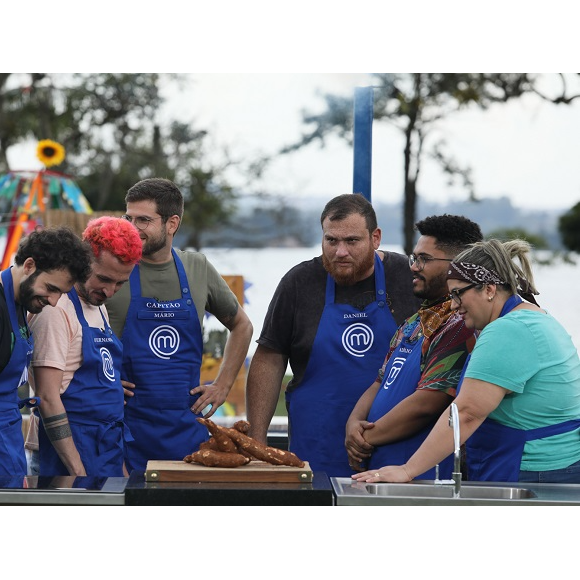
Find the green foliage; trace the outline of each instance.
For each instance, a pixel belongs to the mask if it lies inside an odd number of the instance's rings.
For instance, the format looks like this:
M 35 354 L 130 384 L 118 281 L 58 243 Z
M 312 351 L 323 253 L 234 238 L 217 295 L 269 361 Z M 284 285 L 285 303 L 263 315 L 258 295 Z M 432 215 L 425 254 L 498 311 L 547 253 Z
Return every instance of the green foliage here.
M 236 207 L 235 202 L 236 196 L 232 189 L 222 178 L 218 169 L 214 168 L 204 169 L 200 167 L 192 167 L 186 177 L 185 194 L 185 203 L 187 210 L 184 216 L 184 224 L 190 227 L 186 246 L 201 249 L 201 231 L 209 231 L 221 224 L 227 224 L 230 218 L 235 212 Z
M 152 73 L 94 73 L 88 74 L 0 73 L 0 172 L 9 170 L 6 152 L 10 146 L 29 139 L 39 140 L 49 138 L 62 144 L 66 151 L 66 161 L 55 169 L 74 177 L 95 211 L 125 211 L 125 192 L 139 179 L 155 176 L 168 178 L 178 183 L 186 198 L 184 222 L 192 228 L 189 244 L 199 249 L 200 234 L 226 221 L 235 209 L 236 195 L 225 174 L 238 166 L 244 172 L 243 164 L 233 162 L 225 151 L 207 145 L 209 132 L 170 118 L 161 122 L 165 101 L 163 89 L 178 88 L 186 80 L 179 75 Z M 245 174 L 256 178 L 264 170 L 266 160 L 251 160 Z
M 559 230 L 564 246 L 571 251 L 580 253 L 580 202 L 579 202 L 559 218 Z
M 447 176 L 451 185 L 459 178 L 471 199 L 476 197 L 469 167 L 461 167 L 446 149 L 445 140 L 435 140 L 434 134 L 439 122 L 450 115 L 467 107 L 474 106 L 485 109 L 495 103 L 503 103 L 531 92 L 550 102 L 569 104 L 580 95 L 569 95 L 565 77 L 561 75 L 561 94 L 549 97 L 541 93 L 539 89 L 541 75 L 526 73 L 374 73 L 374 120 L 387 122 L 402 132 L 405 142 L 403 147 L 404 187 L 404 219 L 403 228 L 405 253 L 411 253 L 414 243 L 414 230 L 418 193 L 418 183 L 423 159 L 429 157 L 435 160 Z M 321 114 L 303 113 L 303 122 L 309 128 L 299 142 L 284 147 L 280 152 L 287 153 L 316 142 L 323 146 L 330 135 L 336 135 L 352 143 L 353 115 L 353 99 L 324 94 L 326 109 Z
M 487 239 L 494 238 L 503 241 L 507 241 L 517 239 L 522 239 L 526 241 L 536 250 L 546 250 L 550 248 L 549 244 L 545 238 L 538 234 L 529 233 L 524 228 L 503 228 L 501 229 L 497 229 L 489 233 L 486 237 Z

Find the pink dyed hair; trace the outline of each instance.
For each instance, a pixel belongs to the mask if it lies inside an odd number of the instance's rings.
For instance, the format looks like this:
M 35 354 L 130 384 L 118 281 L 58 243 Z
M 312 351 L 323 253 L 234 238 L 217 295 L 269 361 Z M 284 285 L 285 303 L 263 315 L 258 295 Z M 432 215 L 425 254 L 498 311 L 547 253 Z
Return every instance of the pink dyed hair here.
M 131 223 L 121 218 L 108 216 L 104 216 L 91 220 L 88 224 L 82 235 L 83 240 L 89 243 L 96 258 L 98 258 L 103 250 L 108 251 L 120 261 L 126 264 L 137 264 L 141 258 L 142 254 L 142 243 L 137 230 Z

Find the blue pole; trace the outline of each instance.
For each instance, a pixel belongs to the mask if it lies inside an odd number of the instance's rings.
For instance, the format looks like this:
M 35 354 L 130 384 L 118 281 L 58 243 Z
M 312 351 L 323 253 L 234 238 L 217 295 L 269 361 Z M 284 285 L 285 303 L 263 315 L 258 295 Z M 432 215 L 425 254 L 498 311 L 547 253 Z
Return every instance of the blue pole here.
M 371 201 L 372 152 L 373 95 L 373 87 L 355 87 L 354 104 L 354 143 L 353 147 L 354 151 L 353 176 L 353 193 L 360 193 L 369 201 Z

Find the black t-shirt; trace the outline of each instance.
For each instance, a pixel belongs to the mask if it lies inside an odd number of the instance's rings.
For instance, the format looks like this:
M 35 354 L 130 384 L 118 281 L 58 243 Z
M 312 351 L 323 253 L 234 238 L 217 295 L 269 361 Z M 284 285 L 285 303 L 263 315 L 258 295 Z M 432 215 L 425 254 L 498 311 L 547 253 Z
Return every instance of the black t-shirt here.
M 309 261 L 303 262 L 292 268 L 280 281 L 268 308 L 261 334 L 257 342 L 261 345 L 288 356 L 293 377 L 288 386 L 291 390 L 299 384 L 305 372 L 324 306 L 327 276 L 320 256 Z M 407 257 L 398 253 L 384 252 L 383 264 L 385 273 L 386 291 L 386 300 L 397 326 L 419 309 L 421 301 L 413 295 L 412 276 Z M 335 302 L 351 304 L 362 310 L 375 299 L 374 275 L 352 286 L 336 286 Z

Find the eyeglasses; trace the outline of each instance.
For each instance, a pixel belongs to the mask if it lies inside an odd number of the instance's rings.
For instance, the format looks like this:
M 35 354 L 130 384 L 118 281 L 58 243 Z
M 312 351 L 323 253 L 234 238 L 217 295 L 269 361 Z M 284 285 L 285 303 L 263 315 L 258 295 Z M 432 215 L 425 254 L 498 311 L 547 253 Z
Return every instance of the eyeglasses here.
M 444 261 L 451 262 L 453 259 L 447 259 L 431 257 L 432 256 L 418 255 L 418 256 L 413 253 L 408 256 L 409 262 L 409 267 L 417 266 L 418 271 L 422 271 L 424 268 L 427 262 L 436 261 Z
M 134 218 L 126 214 L 120 217 L 125 220 L 134 224 L 136 228 L 140 230 L 146 230 L 150 223 L 157 219 L 163 219 L 164 216 L 160 216 L 152 218 L 145 216 L 139 216 Z
M 461 306 L 462 302 L 461 295 L 468 290 L 480 285 L 482 284 L 476 283 L 472 283 L 460 289 L 453 289 L 449 294 L 449 299 L 457 303 L 458 306 Z

